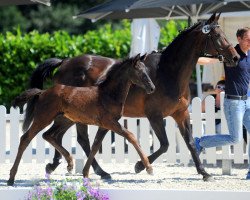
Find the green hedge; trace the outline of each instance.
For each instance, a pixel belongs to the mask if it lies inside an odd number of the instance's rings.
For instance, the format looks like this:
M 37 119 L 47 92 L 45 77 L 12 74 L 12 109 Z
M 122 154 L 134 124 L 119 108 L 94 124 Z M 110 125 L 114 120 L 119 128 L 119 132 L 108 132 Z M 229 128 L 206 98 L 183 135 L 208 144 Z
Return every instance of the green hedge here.
M 45 59 L 53 57 L 65 58 L 87 53 L 92 54 L 96 54 L 116 58 L 123 58 L 129 55 L 131 38 L 130 29 L 130 22 L 126 20 L 123 20 L 119 27 L 114 28 L 110 23 L 95 31 L 89 31 L 83 35 L 70 35 L 66 32 L 58 31 L 51 34 L 40 34 L 36 31 L 31 32 L 23 35 L 18 28 L 15 33 L 8 32 L 4 34 L 0 34 L 0 104 L 9 107 L 12 99 L 27 88 L 29 78 L 38 63 L 42 63 Z M 167 45 L 178 33 L 178 29 L 183 29 L 183 23 L 176 24 L 175 22 L 169 22 L 161 30 L 160 48 Z

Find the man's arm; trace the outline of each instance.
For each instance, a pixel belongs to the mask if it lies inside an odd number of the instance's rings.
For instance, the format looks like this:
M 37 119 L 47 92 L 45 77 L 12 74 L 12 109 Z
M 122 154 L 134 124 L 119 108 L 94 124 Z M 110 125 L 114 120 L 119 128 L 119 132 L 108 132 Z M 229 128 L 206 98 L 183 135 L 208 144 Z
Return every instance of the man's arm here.
M 214 64 L 219 62 L 219 60 L 215 58 L 200 57 L 199 58 L 197 64 L 203 65 L 210 64 Z

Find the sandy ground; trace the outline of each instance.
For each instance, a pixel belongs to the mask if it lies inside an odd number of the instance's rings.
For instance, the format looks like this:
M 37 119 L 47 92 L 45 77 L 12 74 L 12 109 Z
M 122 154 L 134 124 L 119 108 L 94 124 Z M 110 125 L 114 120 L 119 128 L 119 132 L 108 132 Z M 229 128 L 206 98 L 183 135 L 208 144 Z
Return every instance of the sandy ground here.
M 220 167 L 206 166 L 207 172 L 213 175 L 214 180 L 210 182 L 204 182 L 201 175 L 198 175 L 194 166 L 186 167 L 176 164 L 153 164 L 154 171 L 154 175 L 148 175 L 145 170 L 138 174 L 134 174 L 134 165 L 126 163 L 122 164 L 110 163 L 112 164 L 101 163 L 102 168 L 111 173 L 112 179 L 110 180 L 102 180 L 96 175 L 95 175 L 91 168 L 90 177 L 93 184 L 98 185 L 102 188 L 124 188 L 131 189 L 129 188 L 138 189 L 173 189 L 196 190 L 245 191 L 250 192 L 250 181 L 245 180 L 247 170 L 247 166 L 233 166 L 232 175 L 222 175 L 222 171 Z M 29 164 L 21 163 L 18 172 L 16 176 L 15 187 L 28 187 L 32 186 L 40 181 L 45 181 L 45 164 Z M 81 174 L 74 174 L 70 176 L 66 175 L 66 164 L 62 163 L 51 176 L 50 178 L 54 180 L 59 180 L 67 178 L 77 179 L 81 178 Z M 9 176 L 9 171 L 12 165 L 10 164 L 0 164 L 0 188 L 6 188 L 6 181 Z

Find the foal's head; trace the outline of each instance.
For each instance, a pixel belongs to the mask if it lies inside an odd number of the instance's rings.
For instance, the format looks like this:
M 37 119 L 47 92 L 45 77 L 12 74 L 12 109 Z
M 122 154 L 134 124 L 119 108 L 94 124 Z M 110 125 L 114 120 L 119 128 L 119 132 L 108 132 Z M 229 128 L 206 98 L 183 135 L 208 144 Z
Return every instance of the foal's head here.
M 147 69 L 145 65 L 142 61 L 145 59 L 145 55 L 141 57 L 140 58 L 140 54 L 134 57 L 129 59 L 130 61 L 131 59 L 132 64 L 129 62 L 125 63 L 126 65 L 130 65 L 130 67 L 128 71 L 127 72 L 130 79 L 132 83 L 141 87 L 146 90 L 147 93 L 149 94 L 154 92 L 155 88 L 155 86 L 149 76 L 147 72 Z
M 213 14 L 205 23 L 201 25 L 201 30 L 204 35 L 206 35 L 206 37 L 203 51 L 201 56 L 210 57 L 216 57 L 221 61 L 225 62 L 229 65 L 234 67 L 237 63 L 239 59 L 239 55 L 238 54 L 232 45 L 228 40 L 225 35 L 225 34 L 220 27 L 219 23 L 218 22 L 220 15 Z

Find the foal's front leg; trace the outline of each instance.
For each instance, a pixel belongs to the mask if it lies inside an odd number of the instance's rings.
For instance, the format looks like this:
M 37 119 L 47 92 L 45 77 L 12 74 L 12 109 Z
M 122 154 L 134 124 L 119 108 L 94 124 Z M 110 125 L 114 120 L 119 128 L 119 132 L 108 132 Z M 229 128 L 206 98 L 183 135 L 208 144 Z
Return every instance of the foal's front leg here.
M 120 125 L 117 121 L 106 121 L 106 124 L 104 121 L 103 123 L 105 127 L 106 128 L 111 130 L 126 138 L 135 148 L 137 151 L 142 161 L 146 168 L 146 170 L 148 173 L 149 174 L 153 174 L 153 171 L 152 166 L 151 166 L 147 157 L 141 149 L 141 148 L 134 135 L 126 129 Z M 87 161 L 83 170 L 83 173 L 84 177 L 88 177 L 90 165 L 92 161 L 93 158 L 100 147 L 102 141 L 105 135 L 101 134 L 98 129 L 98 132 L 95 138 L 95 140 L 92 146 L 92 149 Z M 106 129 L 106 131 L 105 134 L 107 131 Z
M 78 123 L 76 124 L 77 132 L 77 140 L 78 142 L 81 146 L 87 156 L 88 158 L 90 154 L 90 143 L 88 135 L 88 129 L 87 125 L 81 124 L 82 123 Z M 101 179 L 111 179 L 111 178 L 110 174 L 104 171 L 98 163 L 95 158 L 93 158 L 92 165 L 93 169 L 96 174 L 101 176 Z M 107 132 L 108 131 L 104 132 L 104 131 L 100 134 L 105 136 Z
M 88 177 L 89 175 L 89 170 L 92 163 L 94 159 L 94 157 L 98 150 L 99 150 L 103 140 L 105 136 L 108 131 L 109 130 L 105 129 L 99 127 L 99 128 L 96 134 L 91 150 L 88 156 L 87 162 L 86 163 L 83 169 L 83 175 L 84 177 Z M 111 176 L 108 177 L 111 178 Z

